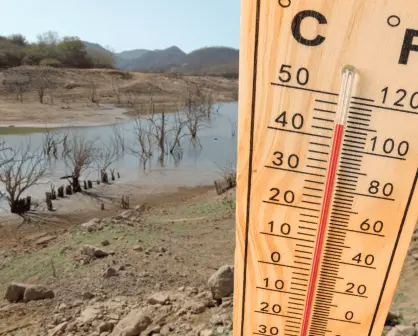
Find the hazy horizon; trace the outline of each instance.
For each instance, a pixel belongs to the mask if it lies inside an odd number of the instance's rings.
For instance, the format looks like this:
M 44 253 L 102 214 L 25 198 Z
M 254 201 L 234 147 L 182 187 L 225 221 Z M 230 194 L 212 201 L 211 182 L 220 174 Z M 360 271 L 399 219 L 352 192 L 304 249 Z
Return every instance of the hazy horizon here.
M 24 35 L 29 42 L 35 42 L 37 35 L 47 31 L 56 31 L 60 37 L 67 36 L 77 36 L 82 40 L 113 48 L 116 52 L 120 52 L 134 49 L 165 49 L 175 45 L 187 53 L 200 48 L 215 46 L 223 46 L 239 49 L 239 30 L 240 0 L 214 0 L 210 2 L 202 2 L 194 0 L 179 0 L 175 2 L 168 0 L 156 0 L 152 1 L 138 0 L 134 2 L 127 0 L 121 0 L 117 2 L 94 0 L 87 1 L 75 0 L 70 4 L 47 0 L 16 0 L 12 2 L 6 2 L 2 4 L 2 20 L 0 24 L 0 34 L 6 36 L 17 33 Z

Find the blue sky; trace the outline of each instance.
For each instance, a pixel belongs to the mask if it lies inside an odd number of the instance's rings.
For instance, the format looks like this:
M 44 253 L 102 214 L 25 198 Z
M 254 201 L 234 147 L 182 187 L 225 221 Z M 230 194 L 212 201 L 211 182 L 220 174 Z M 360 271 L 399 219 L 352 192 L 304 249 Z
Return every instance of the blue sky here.
M 66 35 L 77 36 L 86 41 L 98 43 L 104 46 L 109 45 L 118 52 L 131 49 L 162 49 L 176 45 L 186 52 L 206 46 L 220 45 L 239 48 L 240 0 L 62 0 L 0 0 L 1 7 L 0 35 L 9 35 L 13 33 L 20 33 L 26 36 L 29 41 L 36 41 L 36 34 L 51 30 L 57 32 L 60 37 Z

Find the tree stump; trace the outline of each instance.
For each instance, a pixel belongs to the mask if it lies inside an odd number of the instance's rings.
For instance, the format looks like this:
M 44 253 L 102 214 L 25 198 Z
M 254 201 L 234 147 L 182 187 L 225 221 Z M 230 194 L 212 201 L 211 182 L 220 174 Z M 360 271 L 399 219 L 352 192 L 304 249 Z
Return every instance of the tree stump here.
M 56 200 L 57 198 L 57 196 L 55 191 L 54 188 L 51 192 L 51 200 Z
M 80 185 L 81 184 L 77 182 L 77 184 L 76 182 L 73 186 L 73 193 L 81 192 L 82 190 Z
M 112 169 L 110 170 L 111 174 L 111 177 L 112 181 L 115 181 L 115 177 L 114 170 Z
M 129 196 L 126 196 L 122 195 L 121 202 L 121 208 L 124 209 L 129 209 Z
M 25 212 L 30 211 L 31 205 L 31 196 L 27 196 L 25 202 Z
M 51 199 L 51 194 L 53 193 L 49 192 L 46 192 L 46 202 L 48 210 L 51 211 L 53 210 L 52 200 Z
M 103 202 L 101 205 L 101 210 L 105 210 L 105 207 Z
M 85 179 L 84 182 L 84 190 L 87 190 L 88 189 L 87 185 L 87 181 Z
M 63 185 L 59 187 L 58 190 L 58 197 L 63 198 L 64 198 L 64 187 Z
M 72 195 L 73 193 L 72 187 L 71 185 L 67 185 L 66 190 L 66 195 Z
M 120 174 L 121 173 L 117 172 L 118 179 L 120 179 Z
M 104 170 L 102 170 L 101 175 L 101 181 L 104 183 L 108 183 L 108 181 L 109 181 L 107 172 Z
M 93 188 L 93 185 L 91 180 L 88 180 L 87 183 L 88 183 L 88 187 L 89 189 Z

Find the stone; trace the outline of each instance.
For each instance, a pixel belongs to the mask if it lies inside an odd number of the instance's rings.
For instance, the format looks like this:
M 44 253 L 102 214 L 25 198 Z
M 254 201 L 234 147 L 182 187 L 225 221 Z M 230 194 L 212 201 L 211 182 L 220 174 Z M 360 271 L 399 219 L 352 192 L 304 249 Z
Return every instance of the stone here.
M 231 323 L 231 318 L 230 314 L 226 313 L 222 313 L 218 314 L 214 314 L 210 319 L 210 323 L 214 326 L 222 325 L 224 326 L 230 323 Z
M 105 240 L 101 242 L 102 247 L 103 246 L 107 246 L 110 245 L 110 242 L 107 240 Z
M 208 285 L 211 291 L 213 299 L 222 299 L 223 297 L 227 297 L 233 293 L 234 285 L 234 266 L 226 265 L 220 268 L 210 277 L 208 281 Z
M 157 292 L 159 293 L 155 293 L 149 296 L 147 302 L 152 305 L 159 304 L 163 305 L 169 303 L 170 299 L 169 294 L 164 292 Z
M 192 302 L 194 303 L 190 304 L 190 310 L 192 314 L 199 314 L 203 313 L 206 309 L 206 307 L 204 303 L 198 302 Z
M 118 323 L 115 327 L 113 331 L 109 336 L 139 336 L 152 322 L 149 316 L 145 312 L 144 310 L 140 309 L 133 310 Z
M 31 285 L 33 286 L 28 286 L 25 291 L 24 294 L 23 300 L 26 302 L 40 300 L 51 299 L 55 297 L 55 295 L 53 291 L 43 286 L 37 285 Z
M 10 283 L 8 287 L 5 294 L 4 298 L 11 303 L 15 303 L 19 302 L 23 300 L 25 290 L 28 285 L 20 283 Z
M 94 298 L 94 294 L 93 294 L 90 292 L 84 292 L 82 295 L 83 299 L 86 300 L 90 300 Z
M 71 332 L 75 330 L 77 325 L 77 323 L 73 321 L 74 322 L 71 322 L 67 325 L 66 330 L 67 332 Z M 67 336 L 69 335 L 68 333 Z
M 160 332 L 161 328 L 159 325 L 150 325 L 140 334 L 142 336 L 146 336 L 158 334 Z
M 52 336 L 58 336 L 63 334 L 66 330 L 68 323 L 69 322 L 63 322 L 55 327 L 55 328 L 50 331 L 49 335 Z
M 169 335 L 172 330 L 169 325 L 165 325 L 161 328 L 160 333 L 161 335 L 165 336 Z
M 212 317 L 210 319 L 210 323 L 214 326 L 221 325 L 223 324 L 223 320 L 221 316 L 217 314 L 216 315 L 212 315 Z
M 88 232 L 92 232 L 97 231 L 103 229 L 103 227 L 100 223 L 100 219 L 96 218 L 94 218 L 89 221 L 85 223 L 81 224 L 81 227 L 88 231 Z
M 117 271 L 114 268 L 110 267 L 108 268 L 103 272 L 103 276 L 104 278 L 108 278 L 113 277 L 117 275 Z
M 385 325 L 386 326 L 395 326 L 401 323 L 401 318 L 397 315 L 395 313 L 389 312 L 386 318 Z
M 44 245 L 53 240 L 56 239 L 56 236 L 51 236 L 50 235 L 40 238 L 36 241 L 36 245 Z
M 134 251 L 138 251 L 139 252 L 143 251 L 143 249 L 141 245 L 135 245 L 133 248 Z
M 204 329 L 199 332 L 199 336 L 210 336 L 214 335 L 213 330 L 211 329 Z
M 98 258 L 103 258 L 108 256 L 110 254 L 100 249 L 95 249 L 94 254 L 95 257 Z
M 81 254 L 85 255 L 89 257 L 96 258 L 103 258 L 108 256 L 110 254 L 94 246 L 88 245 L 83 245 L 81 249 Z
M 81 312 L 79 317 L 77 318 L 77 322 L 80 324 L 84 325 L 85 324 L 89 324 L 93 321 L 97 319 L 100 314 L 101 313 L 99 308 L 92 306 L 88 306 Z
M 106 332 L 112 332 L 114 328 L 114 323 L 112 322 L 106 322 L 102 323 L 99 327 L 99 332 L 100 334 Z
M 64 303 L 62 303 L 58 306 L 58 310 L 60 311 L 65 310 L 69 307 Z
M 223 334 L 225 329 L 223 326 L 221 326 L 217 328 L 216 331 L 218 334 Z
M 398 325 L 394 327 L 387 333 L 387 336 L 416 336 L 417 332 L 414 326 L 408 326 Z

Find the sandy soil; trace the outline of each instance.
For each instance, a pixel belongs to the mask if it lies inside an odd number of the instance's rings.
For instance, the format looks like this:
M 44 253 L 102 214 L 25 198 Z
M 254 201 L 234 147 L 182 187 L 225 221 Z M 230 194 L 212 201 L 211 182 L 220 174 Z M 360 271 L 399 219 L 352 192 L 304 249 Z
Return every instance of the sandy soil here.
M 0 123 L 5 126 L 14 125 L 19 126 L 57 124 L 65 126 L 72 125 L 96 125 L 113 123 L 126 118 L 140 107 L 148 104 L 151 98 L 159 109 L 171 110 L 179 108 L 183 105 L 189 91 L 193 91 L 197 87 L 212 93 L 215 101 L 223 102 L 237 101 L 238 81 L 219 77 L 205 77 L 183 76 L 179 77 L 161 74 L 150 74 L 110 70 L 55 70 L 48 75 L 55 85 L 54 89 L 45 89 L 44 103 L 40 104 L 37 88 L 35 84 L 24 90 L 21 101 L 17 99 L 16 88 L 11 89 L 7 84 L 14 80 L 4 72 L 0 74 Z M 25 67 L 21 69 L 35 78 L 41 70 L 35 67 Z

